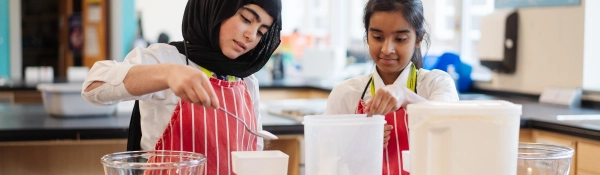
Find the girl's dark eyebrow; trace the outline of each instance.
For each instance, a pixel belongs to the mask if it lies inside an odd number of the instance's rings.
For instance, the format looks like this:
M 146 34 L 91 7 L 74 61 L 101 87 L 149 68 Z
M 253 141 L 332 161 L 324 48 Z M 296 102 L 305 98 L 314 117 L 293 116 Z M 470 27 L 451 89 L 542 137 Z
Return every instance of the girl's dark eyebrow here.
M 406 33 L 410 33 L 410 30 L 406 29 L 407 30 L 400 30 L 393 32 L 397 34 Z M 382 33 L 382 30 L 381 30 L 374 28 L 369 28 L 369 31 L 375 32 L 379 32 Z
M 255 17 L 258 23 L 259 22 L 260 24 L 261 20 L 260 17 L 257 12 L 252 9 L 246 7 L 242 7 L 242 9 L 246 10 L 255 16 Z M 262 24 L 261 27 L 264 27 L 268 29 L 271 27 L 268 25 Z

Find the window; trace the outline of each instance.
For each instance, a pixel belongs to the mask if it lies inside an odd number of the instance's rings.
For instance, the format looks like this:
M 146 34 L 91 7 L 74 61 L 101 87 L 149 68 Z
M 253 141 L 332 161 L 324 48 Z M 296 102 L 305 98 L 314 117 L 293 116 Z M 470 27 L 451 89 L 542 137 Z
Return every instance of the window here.
M 493 0 L 462 0 L 462 18 L 461 33 L 460 33 L 462 42 L 461 43 L 460 55 L 463 62 L 473 65 L 479 64 L 477 56 L 477 42 L 479 41 L 481 34 L 479 30 L 482 17 L 489 14 L 493 12 L 494 6 Z

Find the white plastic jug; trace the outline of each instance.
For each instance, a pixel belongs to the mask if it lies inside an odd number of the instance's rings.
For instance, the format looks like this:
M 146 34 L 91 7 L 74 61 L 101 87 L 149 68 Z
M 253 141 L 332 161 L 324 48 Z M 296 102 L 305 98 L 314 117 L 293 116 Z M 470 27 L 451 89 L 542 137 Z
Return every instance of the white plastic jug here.
M 410 175 L 504 175 L 515 174 L 517 161 L 519 129 L 521 110 L 521 106 L 505 101 L 462 101 L 458 102 L 429 102 L 407 105 L 409 126 Z
M 385 121 L 384 116 L 379 116 L 367 117 L 363 114 L 350 114 L 348 115 L 325 115 L 305 116 L 303 122 L 304 126 L 305 146 L 305 162 L 306 174 L 315 175 L 362 175 L 381 174 L 382 170 L 383 150 L 383 128 Z

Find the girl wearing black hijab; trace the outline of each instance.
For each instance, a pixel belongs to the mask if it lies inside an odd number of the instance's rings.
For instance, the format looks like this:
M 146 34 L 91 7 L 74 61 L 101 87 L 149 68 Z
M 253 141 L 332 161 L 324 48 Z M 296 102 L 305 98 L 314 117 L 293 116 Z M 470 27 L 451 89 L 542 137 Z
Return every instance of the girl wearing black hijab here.
M 113 105 L 125 100 L 137 100 L 130 125 L 130 136 L 128 142 L 128 150 L 181 150 L 202 153 L 207 157 L 206 172 L 210 174 L 231 174 L 230 152 L 235 151 L 251 151 L 263 149 L 263 140 L 247 132 L 241 124 L 215 108 L 221 107 L 241 118 L 252 128 L 258 130 L 262 129 L 259 112 L 258 83 L 253 74 L 262 68 L 280 43 L 281 17 L 281 0 L 189 0 L 186 6 L 182 24 L 183 41 L 166 44 L 154 44 L 146 48 L 136 48 L 127 55 L 123 62 L 109 61 L 99 61 L 92 67 L 83 85 L 82 95 L 86 100 L 99 105 Z

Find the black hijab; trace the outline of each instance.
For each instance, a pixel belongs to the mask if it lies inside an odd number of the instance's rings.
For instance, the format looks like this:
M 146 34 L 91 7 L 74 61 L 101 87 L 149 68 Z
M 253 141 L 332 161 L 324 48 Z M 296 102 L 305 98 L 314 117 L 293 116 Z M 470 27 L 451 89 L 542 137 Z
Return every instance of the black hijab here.
M 188 59 L 201 66 L 220 75 L 231 75 L 242 78 L 246 77 L 258 71 L 263 67 L 280 43 L 281 17 L 281 0 L 188 0 L 183 18 L 182 29 L 184 40 L 190 42 L 187 45 L 188 55 Z M 266 34 L 265 33 L 255 48 L 233 60 L 226 57 L 222 52 L 219 45 L 220 23 L 236 14 L 239 8 L 248 4 L 256 4 L 265 10 L 275 20 Z M 128 130 L 128 136 L 127 151 L 136 151 L 141 150 L 140 140 L 142 136 L 139 105 L 139 101 L 135 101 L 134 107 Z M 176 47 L 180 53 L 185 54 L 185 46 L 183 42 L 171 42 L 170 44 Z
M 182 32 L 184 40 L 190 42 L 187 44 L 188 54 L 188 59 L 197 64 L 219 75 L 231 75 L 242 78 L 246 77 L 258 71 L 264 66 L 280 43 L 281 19 L 281 0 L 189 0 L 185 9 L 182 25 Z M 230 59 L 223 54 L 219 45 L 219 36 L 221 24 L 223 21 L 235 15 L 240 8 L 248 4 L 256 4 L 265 10 L 273 19 L 273 23 L 268 31 L 261 39 L 255 48 L 235 59 Z M 184 42 L 171 42 L 170 44 L 175 46 L 181 54 L 185 54 L 185 49 Z

